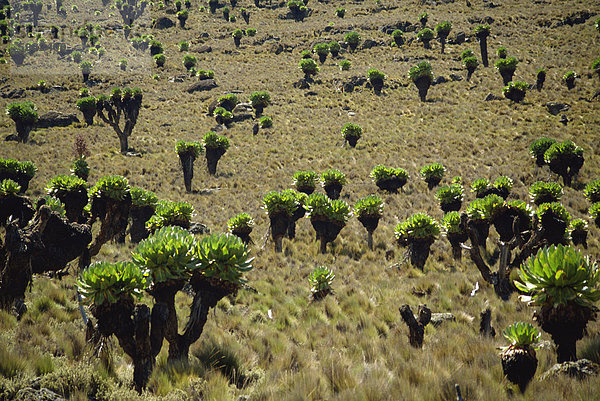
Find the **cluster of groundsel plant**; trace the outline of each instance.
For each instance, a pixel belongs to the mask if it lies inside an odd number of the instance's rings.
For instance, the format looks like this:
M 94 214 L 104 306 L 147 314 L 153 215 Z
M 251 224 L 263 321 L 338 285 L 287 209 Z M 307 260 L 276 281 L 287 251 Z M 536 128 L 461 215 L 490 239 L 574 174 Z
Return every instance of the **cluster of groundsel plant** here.
M 96 183 L 89 191 L 89 198 L 109 198 L 116 201 L 122 201 L 129 193 L 130 189 L 128 181 L 125 177 L 117 175 L 111 175 L 100 178 Z
M 156 194 L 152 192 L 139 187 L 131 187 L 130 191 L 132 202 L 132 206 L 134 207 L 155 206 L 158 201 Z
M 308 196 L 306 200 L 305 207 L 307 209 L 309 218 L 322 217 L 326 218 L 328 220 L 345 224 L 351 216 L 350 207 L 346 202 L 339 200 L 332 200 L 320 193 L 316 193 Z
M 376 195 L 369 195 L 365 197 L 358 200 L 355 204 L 354 208 L 355 214 L 359 217 L 364 217 L 368 216 L 373 217 L 381 217 L 383 213 L 384 203 L 380 197 Z
M 290 217 L 295 211 L 299 205 L 297 198 L 294 194 L 289 191 L 283 191 L 279 192 L 275 191 L 270 191 L 263 197 L 263 206 L 266 212 L 270 217 L 279 214 L 284 214 Z
M 293 176 L 293 180 L 292 185 L 299 191 L 310 195 L 314 191 L 319 180 L 319 177 L 317 173 L 313 171 L 296 171 Z
M 16 182 L 10 179 L 5 179 L 0 182 L 0 196 L 5 197 L 12 196 L 16 196 L 21 190 L 21 186 Z
M 556 306 L 572 303 L 587 307 L 593 307 L 593 303 L 600 299 L 600 291 L 596 288 L 600 278 L 600 269 L 596 262 L 591 262 L 589 258 L 584 256 L 576 250 L 567 246 L 559 245 L 540 249 L 535 257 L 524 263 L 518 271 L 519 279 L 514 281 L 515 286 L 526 294 L 520 297 L 523 301 L 533 305 L 541 305 L 548 304 Z
M 475 193 L 477 198 L 482 198 L 490 194 L 495 194 L 500 196 L 503 198 L 507 198 L 513 186 L 513 181 L 510 177 L 504 176 L 499 176 L 492 185 L 487 178 L 481 178 L 477 179 L 472 183 L 471 188 L 471 192 Z
M 119 262 L 113 263 L 101 261 L 92 264 L 82 271 L 77 282 L 79 292 L 88 303 L 92 303 L 96 305 L 100 305 L 104 303 L 114 303 L 123 297 L 130 300 L 142 298 L 142 290 L 146 288 L 146 279 L 143 273 L 137 266 L 130 262 Z
M 217 279 L 237 285 L 243 284 L 247 281 L 243 278 L 243 273 L 251 271 L 253 258 L 250 258 L 247 246 L 237 237 L 233 235 L 221 235 L 213 234 L 196 243 L 194 251 L 195 260 L 192 263 L 193 268 L 198 269 L 204 278 L 211 279 Z
M 391 191 L 395 191 L 405 185 L 409 177 L 408 173 L 404 168 L 399 168 L 387 167 L 383 165 L 376 165 L 372 170 L 370 174 L 371 178 L 372 178 L 377 186 L 383 189 L 388 189 L 388 185 L 388 184 L 393 183 L 392 188 L 389 188 Z
M 194 236 L 184 229 L 176 226 L 166 226 L 155 232 L 153 235 L 139 243 L 132 254 L 133 261 L 142 271 L 145 277 L 147 277 L 150 285 L 156 284 L 170 280 L 176 280 L 185 278 L 188 266 L 192 261 L 193 256 L 191 251 L 195 243 Z
M 254 221 L 252 217 L 247 213 L 240 213 L 228 220 L 227 225 L 229 232 L 235 234 L 241 232 L 251 232 L 254 226 Z
M 424 181 L 430 184 L 436 185 L 441 181 L 446 171 L 446 167 L 439 163 L 433 163 L 423 166 L 420 170 L 420 174 Z
M 338 184 L 342 186 L 346 184 L 347 182 L 345 175 L 340 171 L 336 169 L 328 169 L 321 174 L 321 179 L 323 187 L 334 184 Z
M 171 280 L 185 279 L 197 272 L 205 279 L 217 279 L 237 285 L 244 284 L 243 274 L 253 268 L 248 249 L 238 237 L 227 234 L 214 234 L 198 240 L 185 229 L 170 226 L 163 228 L 138 244 L 132 254 L 133 262 L 95 262 L 82 271 L 78 280 L 78 288 L 80 293 L 88 303 L 92 303 L 98 306 L 106 302 L 114 303 L 123 297 L 129 299 L 140 298 L 143 290 Z
M 555 182 L 549 182 L 537 181 L 531 185 L 529 191 L 530 197 L 532 202 L 538 206 L 544 203 L 559 202 L 563 194 L 563 189 L 561 185 Z
M 541 337 L 541 333 L 534 326 L 529 323 L 523 322 L 517 322 L 505 328 L 502 333 L 505 339 L 511 344 L 503 349 L 529 347 L 536 347 L 538 344 Z
M 165 200 L 157 201 L 155 213 L 146 223 L 146 228 L 151 232 L 159 229 L 165 226 L 174 225 L 185 228 L 189 228 L 194 211 L 193 205 L 183 201 L 176 202 Z
M 423 240 L 421 239 L 433 240 L 437 239 L 440 234 L 440 227 L 437 221 L 430 216 L 424 213 L 415 213 L 407 219 L 396 226 L 394 232 L 398 241 L 403 242 L 409 242 L 413 240 Z
M 47 185 L 47 191 L 48 195 L 59 198 L 69 193 L 74 192 L 87 192 L 88 185 L 86 181 L 76 176 L 68 175 L 58 175 L 53 177 Z
M 324 266 L 318 266 L 313 269 L 309 275 L 308 280 L 311 286 L 311 291 L 313 298 L 317 300 L 321 299 L 333 291 L 332 287 L 333 281 L 335 277 L 334 273 L 328 268 Z
M 590 217 L 594 220 L 595 224 L 600 227 L 600 180 L 594 180 L 586 185 L 584 189 L 584 194 L 588 201 L 592 204 L 589 210 Z
M 470 203 L 467 207 L 466 212 L 468 216 L 472 220 L 478 220 L 489 221 L 493 218 L 494 214 L 499 208 L 503 206 L 504 202 L 503 198 L 495 194 L 491 194 L 481 198 L 477 198 Z
M 182 140 L 178 140 L 175 146 L 175 150 L 178 155 L 182 155 L 183 154 L 188 153 L 192 155 L 194 159 L 198 157 L 204 150 L 203 144 L 200 142 L 189 141 L 189 142 Z

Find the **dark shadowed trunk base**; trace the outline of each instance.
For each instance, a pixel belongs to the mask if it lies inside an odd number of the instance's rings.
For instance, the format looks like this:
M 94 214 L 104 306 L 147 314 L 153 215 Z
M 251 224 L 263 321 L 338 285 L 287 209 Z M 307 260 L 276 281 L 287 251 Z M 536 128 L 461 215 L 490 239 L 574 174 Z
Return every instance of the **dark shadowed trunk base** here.
M 130 210 L 130 214 L 131 222 L 129 230 L 131 242 L 133 243 L 137 243 L 149 237 L 149 233 L 145 226 L 147 221 L 151 218 L 155 211 L 155 207 L 151 206 L 136 207 L 132 206 Z
M 207 161 L 207 166 L 209 174 L 214 175 L 216 174 L 217 164 L 219 160 L 225 152 L 222 148 L 206 147 L 206 152 L 205 156 Z
M 282 252 L 282 240 L 285 235 L 288 231 L 290 223 L 290 219 L 288 215 L 283 213 L 279 213 L 270 217 L 270 226 L 271 234 L 272 238 L 275 243 L 275 252 Z
M 537 369 L 537 365 L 538 363 L 535 351 L 533 349 L 511 348 L 502 353 L 501 357 L 503 370 L 504 374 L 510 382 L 517 385 L 522 393 L 524 393 L 528 384 L 534 376 Z
M 551 335 L 553 340 L 557 347 L 557 362 L 576 361 L 576 342 L 583 337 L 588 322 L 596 319 L 596 311 L 589 308 L 575 304 L 568 304 L 566 305 L 560 305 L 554 308 L 551 306 L 543 306 L 540 311 L 534 312 L 534 317 L 542 329 Z

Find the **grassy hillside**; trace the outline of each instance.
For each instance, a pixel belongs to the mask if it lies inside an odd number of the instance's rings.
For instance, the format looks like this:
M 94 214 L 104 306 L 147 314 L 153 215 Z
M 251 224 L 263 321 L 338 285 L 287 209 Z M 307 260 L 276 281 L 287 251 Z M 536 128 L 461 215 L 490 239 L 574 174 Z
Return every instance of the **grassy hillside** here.
M 460 384 L 465 400 L 503 400 L 515 397 L 530 400 L 592 400 L 600 391 L 599 379 L 579 381 L 569 376 L 542 382 L 537 379 L 556 362 L 551 336 L 543 332 L 537 374 L 523 397 L 503 377 L 498 348 L 507 345 L 499 332 L 517 320 L 531 322 L 534 309 L 521 302 L 516 293 L 507 301 L 500 300 L 465 253 L 458 263 L 445 236 L 436 241 L 423 272 L 411 267 L 394 237 L 394 227 L 415 212 L 426 212 L 440 221 L 444 213 L 418 172 L 423 165 L 438 161 L 448 168 L 441 185 L 448 185 L 453 176 L 461 176 L 466 189 L 463 209 L 475 196 L 467 190 L 474 179 L 510 176 L 515 182 L 510 198 L 529 201 L 528 187 L 537 180 L 561 180 L 546 167 L 537 167 L 527 151 L 531 142 L 542 136 L 573 141 L 584 150 L 585 163 L 574 185 L 566 188 L 562 202 L 573 217 L 588 219 L 589 203 L 581 192 L 585 184 L 600 177 L 600 102 L 594 95 L 600 88 L 600 77 L 589 68 L 599 55 L 600 33 L 594 27 L 600 8 L 600 0 L 522 2 L 517 0 L 456 2 L 432 1 L 309 1 L 310 14 L 302 22 L 279 18 L 289 11 L 285 3 L 260 1 L 260 9 L 248 0 L 240 0 L 231 11 L 238 21 L 226 23 L 221 8 L 211 15 L 207 3 L 193 0 L 186 28 L 153 29 L 152 20 L 166 16 L 176 23 L 173 1 L 153 4 L 133 24 L 130 37 L 151 34 L 163 44 L 166 66 L 157 69 L 148 51 L 135 50 L 124 36 L 120 14 L 97 0 L 64 0 L 66 18 L 56 14 L 55 3 L 45 0 L 39 28 L 50 43 L 50 25 L 64 27 L 58 37 L 72 50 L 81 51 L 81 41 L 70 33 L 89 22 L 102 28 L 99 42 L 105 53 L 100 57 L 82 51 L 83 59 L 94 62 L 89 90 L 95 97 L 116 87 L 140 87 L 144 94 L 142 109 L 129 144 L 136 152 L 123 156 L 113 129 L 96 118 L 96 124 L 34 130 L 28 143 L 0 142 L 0 157 L 34 161 L 38 169 L 26 194 L 35 199 L 45 193 L 46 183 L 57 174 L 69 174 L 76 135 L 83 135 L 89 148 L 90 184 L 109 173 L 126 176 L 131 184 L 156 192 L 160 199 L 183 200 L 195 206 L 194 220 L 207 225 L 212 232 L 225 232 L 229 218 L 243 211 L 252 215 L 256 224 L 252 237 L 253 270 L 246 275 L 251 288 L 221 301 L 210 315 L 201 338 L 192 348 L 190 369 L 167 367 L 165 342 L 147 390 L 139 399 L 271 400 L 455 400 L 454 383 Z M 0 310 L 0 400 L 11 399 L 21 388 L 48 388 L 71 400 L 138 399 L 131 387 L 132 364 L 113 338 L 109 357 L 97 359 L 85 345 L 85 329 L 78 311 L 73 264 L 70 275 L 61 280 L 36 276 L 25 299 L 29 311 L 19 320 Z M 283 240 L 283 253 L 276 253 L 268 235 L 269 221 L 260 201 L 268 191 L 290 188 L 294 171 L 307 170 L 322 171 L 336 167 L 348 178 L 340 198 L 352 205 L 360 198 L 376 192 L 385 202 L 383 217 L 374 235 L 374 251 L 367 249 L 365 228 L 353 216 L 326 253 L 321 255 L 309 219 L 299 220 L 296 240 Z M 75 105 L 83 84 L 78 64 L 53 52 L 38 51 L 17 68 L 6 53 L 7 64 L 0 64 L 0 95 L 25 87 L 22 98 L 0 100 L 2 110 L 9 102 L 31 100 L 41 114 L 54 110 L 83 117 Z M 174 149 L 177 139 L 200 141 L 217 123 L 207 112 L 211 103 L 224 93 L 235 92 L 242 102 L 258 89 L 270 92 L 272 103 L 263 113 L 273 118 L 273 127 L 253 134 L 254 119 L 235 123 L 221 132 L 232 144 L 219 163 L 216 176 L 208 175 L 203 157 L 196 161 L 192 193 L 185 192 L 180 162 Z M 320 42 L 342 41 L 349 30 L 374 43 L 372 48 L 342 49 L 338 58 L 327 57 L 308 90 L 293 86 L 304 76 L 298 67 L 301 52 Z M 501 45 L 519 61 L 514 78 L 533 84 L 540 67 L 548 72 L 544 89 L 528 91 L 524 101 L 516 104 L 502 97 L 502 78 L 493 65 Z M 451 20 L 452 31 L 443 55 L 436 39 L 428 51 L 412 31 L 404 33 L 405 43 L 397 47 L 381 27 L 403 21 L 420 30 L 419 14 L 429 13 L 428 27 Z M 451 312 L 456 320 L 426 327 L 423 350 L 410 347 L 398 307 L 425 304 L 434 312 Z M 479 66 L 468 83 L 459 55 L 469 47 L 480 60 L 479 45 L 472 30 L 485 20 L 492 27 L 488 43 L 490 67 Z M 410 177 L 402 192 L 393 195 L 380 191 L 368 175 L 377 164 L 407 169 Z M 318 303 L 311 300 L 307 276 L 316 265 L 326 265 L 335 272 L 334 293 Z M 409 68 L 423 60 L 430 62 L 434 76 L 447 80 L 430 88 L 427 102 L 420 102 L 416 87 L 408 77 Z M 185 91 L 199 79 L 190 77 L 182 63 L 184 53 L 197 56 L 198 68 L 214 70 L 217 88 L 192 94 Z M 600 363 L 600 322 L 591 322 L 586 337 L 578 343 L 578 355 Z M 364 83 L 348 93 L 341 88 L 354 77 L 364 78 L 371 67 L 387 74 L 381 95 Z M 128 260 L 135 244 L 106 244 L 94 260 Z M 493 340 L 479 336 L 479 312 L 490 306 L 497 335 Z M 355 149 L 345 144 L 340 131 L 347 122 L 359 124 L 364 132 Z M 586 256 L 600 258 L 600 229 L 591 222 Z M 256 27 L 256 37 L 244 36 L 236 49 L 231 31 Z M 191 297 L 180 292 L 176 298 L 180 316 L 187 316 Z M 546 102 L 566 102 L 571 108 L 555 116 L 548 113 Z M 15 123 L 5 116 L 0 117 L 0 134 L 13 134 Z M 569 91 L 560 78 L 571 69 L 580 77 Z M 35 88 L 40 80 L 61 88 L 44 93 Z M 584 15 L 580 24 L 563 23 L 568 16 Z M 240 16 L 241 6 L 251 12 L 248 26 Z M 189 41 L 189 52 L 179 52 L 177 42 Z M 492 234 L 487 247 L 493 254 L 498 236 Z M 453 44 L 458 32 L 465 32 L 466 43 Z M 345 72 L 338 65 L 345 58 L 353 65 Z M 336 17 L 336 8 L 346 8 L 345 18 Z M 119 69 L 119 59 L 127 59 L 126 71 Z M 491 93 L 500 100 L 483 101 Z M 563 113 L 568 119 L 566 126 L 559 121 Z M 481 290 L 470 296 L 477 282 Z M 22 26 L 30 14 L 22 13 Z

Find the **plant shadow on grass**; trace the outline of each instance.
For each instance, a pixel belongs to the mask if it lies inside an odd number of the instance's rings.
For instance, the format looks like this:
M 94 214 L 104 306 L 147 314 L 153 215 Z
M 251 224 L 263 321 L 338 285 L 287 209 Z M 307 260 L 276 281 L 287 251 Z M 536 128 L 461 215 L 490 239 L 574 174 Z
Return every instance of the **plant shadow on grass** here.
M 228 348 L 224 344 L 219 344 L 213 341 L 207 341 L 191 353 L 198 359 L 201 365 L 208 370 L 218 370 L 228 379 L 230 383 L 235 385 L 239 389 L 246 387 L 249 383 L 253 381 L 253 377 L 245 374 L 239 358 L 234 351 Z

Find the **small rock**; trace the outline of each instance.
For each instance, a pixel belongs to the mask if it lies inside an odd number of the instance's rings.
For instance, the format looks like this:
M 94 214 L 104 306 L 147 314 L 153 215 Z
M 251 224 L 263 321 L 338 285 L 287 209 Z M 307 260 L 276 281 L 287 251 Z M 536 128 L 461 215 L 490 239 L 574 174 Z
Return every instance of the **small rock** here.
M 169 77 L 168 81 L 172 83 L 177 82 L 184 82 L 186 77 L 187 76 L 181 75 L 173 77 Z
M 343 92 L 351 92 L 353 91 L 355 87 L 364 85 L 367 81 L 366 77 L 360 76 L 354 76 L 350 78 L 347 82 L 343 83 L 342 88 Z
M 301 79 L 293 83 L 293 87 L 295 88 L 302 89 L 306 89 L 310 88 L 310 81 L 309 80 L 305 78 L 301 78 Z
M 269 51 L 270 53 L 274 53 L 276 56 L 284 51 L 284 48 L 282 44 L 280 43 L 274 43 L 270 46 Z
M 246 109 L 240 109 L 239 111 L 237 105 L 236 107 L 232 113 L 233 113 L 233 117 L 232 122 L 239 122 L 251 119 L 253 118 L 253 112 L 251 107 L 250 110 Z
M 175 26 L 175 23 L 170 19 L 166 17 L 162 17 L 157 19 L 155 25 L 153 26 L 157 29 L 167 29 Z
M 51 111 L 47 113 L 40 116 L 36 124 L 37 129 L 38 128 L 63 127 L 68 126 L 75 122 L 79 123 L 80 121 L 75 114 L 66 114 L 55 111 Z
M 260 127 L 259 128 L 259 123 L 255 123 L 253 126 L 253 135 L 257 135 L 259 131 Z
M 218 103 L 218 99 L 214 99 L 210 104 L 208 108 L 208 115 L 213 117 L 214 111 L 216 108 Z
M 464 43 L 466 40 L 466 34 L 463 32 L 459 32 L 450 39 L 448 41 L 449 44 L 458 45 Z
M 205 224 L 192 222 L 188 231 L 189 231 L 194 234 L 210 234 L 210 229 Z
M 485 97 L 484 101 L 490 101 L 497 100 L 501 100 L 502 98 L 494 94 L 490 93 L 487 93 L 489 94 Z
M 566 16 L 559 22 L 554 25 L 554 27 L 559 27 L 565 25 L 573 26 L 573 25 L 585 23 L 593 14 L 588 11 L 577 11 Z
M 562 112 L 566 111 L 570 109 L 570 105 L 565 103 L 553 102 L 549 102 L 545 104 L 548 109 L 549 113 L 553 115 L 557 115 L 561 112 Z
M 566 126 L 568 124 L 569 120 L 566 115 L 562 114 L 564 115 L 561 115 L 561 117 L 559 121 L 564 125 Z
M 373 40 L 369 39 L 365 39 L 361 47 L 363 48 L 361 49 L 369 49 L 379 45 L 379 43 Z
M 13 99 L 18 98 L 24 97 L 25 95 L 25 90 L 22 88 L 17 88 L 1 94 L 0 96 L 3 98 Z
M 205 91 L 210 90 L 217 87 L 218 86 L 215 81 L 214 79 L 207 79 L 205 80 L 201 80 L 191 85 L 186 91 L 189 93 L 193 93 L 199 91 Z
M 598 375 L 600 372 L 600 365 L 597 364 L 586 359 L 579 359 L 581 360 L 565 362 L 560 364 L 556 364 L 541 376 L 540 381 L 542 381 L 554 378 L 560 375 L 568 375 L 576 378 L 582 380 L 589 377 Z
M 398 29 L 404 32 L 412 32 L 416 31 L 421 28 L 417 25 L 406 21 L 399 21 L 392 24 L 388 24 L 380 27 L 379 30 L 384 33 L 389 35 L 394 31 Z
M 449 77 L 451 81 L 462 81 L 463 79 L 463 77 L 459 75 L 455 74 L 450 74 Z
M 441 76 L 438 76 L 433 80 L 432 85 L 436 85 L 448 82 L 448 81 L 445 77 Z
M 212 52 L 213 49 L 212 48 L 210 45 L 204 45 L 199 48 L 198 48 L 197 52 L 200 53 L 208 53 Z
M 356 115 L 356 113 L 351 111 L 349 111 L 348 114 L 349 117 L 352 117 Z
M 451 313 L 432 313 L 431 318 L 431 324 L 436 327 L 440 326 L 442 323 L 450 321 L 455 321 L 455 316 Z

